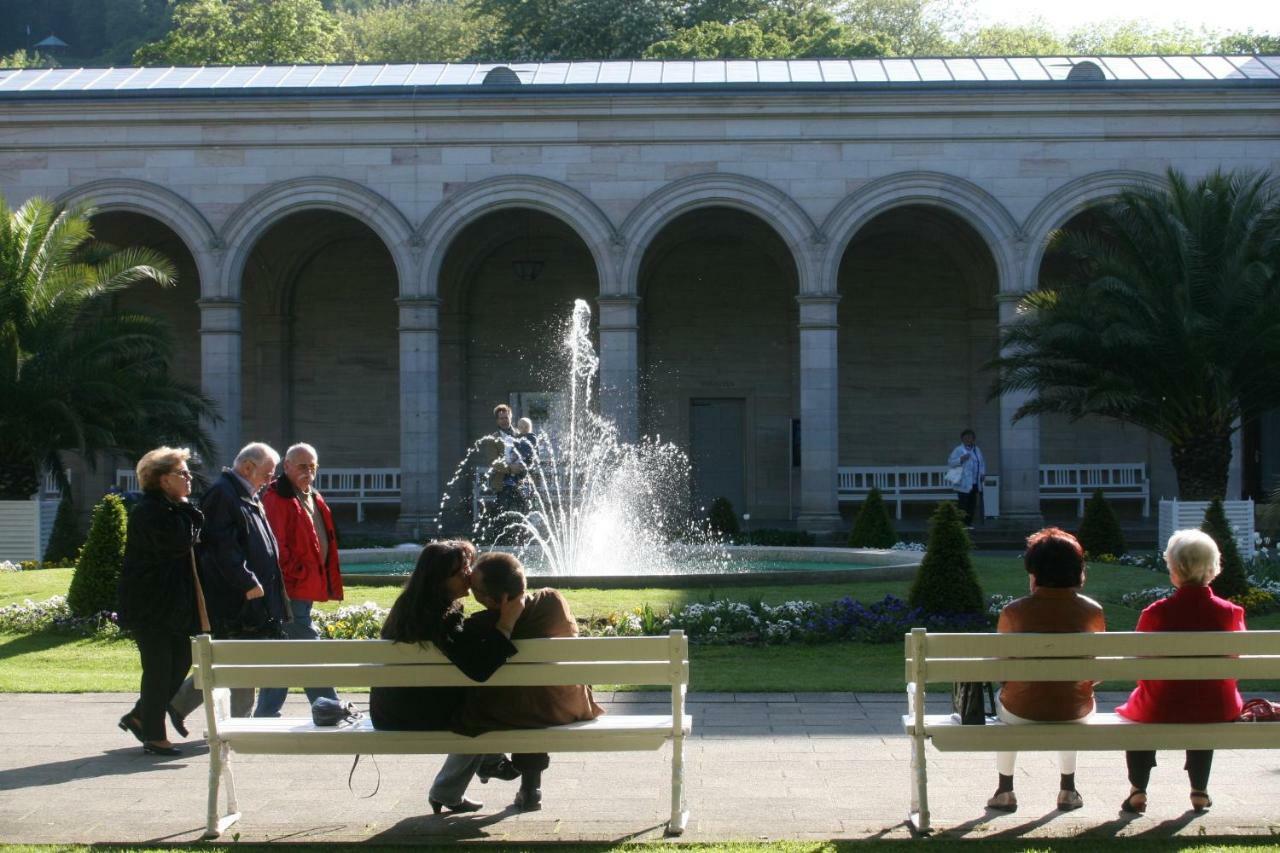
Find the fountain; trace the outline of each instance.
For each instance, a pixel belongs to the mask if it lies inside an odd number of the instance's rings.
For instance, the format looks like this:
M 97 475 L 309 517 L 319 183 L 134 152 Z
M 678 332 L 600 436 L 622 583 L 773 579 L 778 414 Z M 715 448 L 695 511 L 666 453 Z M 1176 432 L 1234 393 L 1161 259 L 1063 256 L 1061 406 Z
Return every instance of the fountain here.
M 599 363 L 590 338 L 591 309 L 585 301 L 576 299 L 562 343 L 564 363 L 562 406 L 543 427 L 516 495 L 508 494 L 507 505 L 474 519 L 475 538 L 515 551 L 534 573 L 557 576 L 716 573 L 736 570 L 722 540 L 707 530 L 694 513 L 690 497 L 690 461 L 676 445 L 647 437 L 634 444 L 620 441 L 615 425 L 595 412 L 592 399 Z M 483 438 L 468 453 L 448 485 L 442 503 L 442 515 L 451 501 L 456 505 L 473 481 L 468 473 L 482 456 Z

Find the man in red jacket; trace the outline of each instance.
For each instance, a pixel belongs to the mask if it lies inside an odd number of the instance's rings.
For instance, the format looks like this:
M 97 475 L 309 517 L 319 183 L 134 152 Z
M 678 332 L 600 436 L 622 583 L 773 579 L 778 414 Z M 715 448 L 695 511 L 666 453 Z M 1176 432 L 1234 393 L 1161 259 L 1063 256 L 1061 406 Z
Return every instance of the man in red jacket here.
M 262 500 L 268 520 L 278 544 L 279 562 L 293 618 L 285 627 L 289 639 L 315 639 L 317 635 L 311 621 L 313 603 L 319 601 L 342 600 L 343 594 L 336 533 L 330 510 L 321 496 L 313 487 L 318 471 L 318 457 L 314 447 L 299 442 L 288 449 L 283 460 L 283 475 L 275 479 L 265 491 Z M 287 695 L 287 688 L 262 688 L 254 716 L 278 716 Z M 309 688 L 304 689 L 310 703 L 321 697 L 338 699 L 334 688 Z

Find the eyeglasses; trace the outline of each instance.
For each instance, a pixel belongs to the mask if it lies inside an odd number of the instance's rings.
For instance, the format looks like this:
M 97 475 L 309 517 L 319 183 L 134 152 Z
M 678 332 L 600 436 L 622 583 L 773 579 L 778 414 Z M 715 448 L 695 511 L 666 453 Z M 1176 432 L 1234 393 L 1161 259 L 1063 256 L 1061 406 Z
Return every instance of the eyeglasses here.
M 187 469 L 177 469 L 166 473 L 176 475 L 186 480 L 190 481 L 192 478 L 192 473 Z
M 314 463 L 296 463 L 293 467 L 305 472 L 314 473 L 318 471 L 318 464 Z

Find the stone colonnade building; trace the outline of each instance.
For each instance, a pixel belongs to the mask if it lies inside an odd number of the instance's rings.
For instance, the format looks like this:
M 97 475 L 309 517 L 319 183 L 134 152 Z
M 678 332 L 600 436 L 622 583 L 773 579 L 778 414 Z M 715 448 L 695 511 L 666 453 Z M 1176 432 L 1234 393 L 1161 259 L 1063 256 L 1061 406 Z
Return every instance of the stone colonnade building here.
M 704 496 L 724 494 L 759 521 L 819 529 L 839 523 L 835 469 L 861 465 L 941 465 L 963 426 L 975 427 L 1000 486 L 1003 517 L 1040 517 L 1039 464 L 1144 462 L 1154 498 L 1177 492 L 1165 445 L 1133 427 L 1044 418 L 1010 422 L 1021 397 L 988 398 L 1000 326 L 1056 262 L 1046 245 L 1052 232 L 1127 186 L 1158 183 L 1169 166 L 1197 176 L 1212 170 L 1280 166 L 1280 59 L 1269 57 L 646 62 L 0 71 L 0 190 L 13 206 L 34 195 L 96 205 L 96 233 L 110 242 L 151 244 L 178 260 L 181 282 L 173 289 L 137 288 L 119 303 L 168 317 L 178 336 L 177 374 L 203 387 L 224 415 L 214 432 L 223 459 L 247 439 L 316 444 L 326 466 L 399 468 L 402 525 L 429 523 L 466 444 L 491 426 L 496 401 L 536 401 L 551 388 L 555 325 L 579 297 L 597 312 L 601 407 L 628 436 L 659 434 L 691 449 Z M 1245 480 L 1280 474 L 1280 432 L 1274 420 L 1246 436 Z

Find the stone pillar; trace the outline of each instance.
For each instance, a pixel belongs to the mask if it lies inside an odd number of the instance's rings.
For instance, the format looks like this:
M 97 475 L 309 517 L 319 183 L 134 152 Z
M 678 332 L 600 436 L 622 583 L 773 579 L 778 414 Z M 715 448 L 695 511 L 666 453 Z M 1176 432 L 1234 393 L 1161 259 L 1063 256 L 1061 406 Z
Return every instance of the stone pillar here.
M 639 439 L 638 372 L 638 326 L 637 319 L 639 298 L 631 296 L 603 296 L 598 298 L 600 362 L 599 377 L 601 415 L 616 424 L 620 440 L 633 442 Z
M 837 295 L 808 296 L 798 296 L 799 306 L 801 473 L 798 527 L 813 531 L 835 530 L 841 526 L 837 500 L 838 426 L 838 344 Z
M 1014 423 L 1013 415 L 1030 396 L 1030 392 L 1004 393 L 1000 399 L 1000 509 L 1001 519 L 1013 526 L 1030 530 L 1043 526 L 1039 494 L 1040 437 L 1040 424 L 1038 416 L 1027 416 Z M 1016 319 L 1023 293 L 1002 293 L 997 296 L 1001 331 Z
M 435 531 L 440 500 L 439 453 L 439 300 L 432 298 L 399 298 L 397 302 L 399 309 L 399 340 L 401 510 L 397 526 L 400 531 L 420 539 Z
M 233 298 L 201 298 L 197 302 L 201 315 L 200 333 L 201 343 L 201 390 L 215 402 L 221 421 L 203 424 L 215 443 L 214 458 L 205 461 L 206 476 L 216 474 L 222 466 L 229 466 L 241 446 L 242 420 L 242 302 Z

